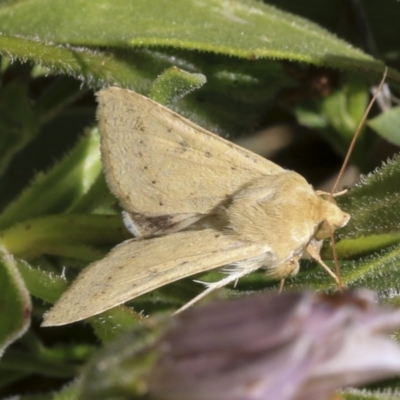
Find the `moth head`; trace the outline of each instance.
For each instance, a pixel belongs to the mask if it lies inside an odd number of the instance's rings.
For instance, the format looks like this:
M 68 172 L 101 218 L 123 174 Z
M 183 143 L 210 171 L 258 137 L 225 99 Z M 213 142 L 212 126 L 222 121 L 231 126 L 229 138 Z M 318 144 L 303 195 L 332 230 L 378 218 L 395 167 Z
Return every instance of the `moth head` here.
M 317 227 L 314 235 L 315 239 L 320 240 L 325 239 L 331 236 L 331 232 L 335 232 L 335 229 L 340 228 L 346 225 L 350 219 L 350 215 L 339 208 L 333 198 L 327 199 L 322 196 L 320 198 L 320 205 L 319 209 L 321 221 Z

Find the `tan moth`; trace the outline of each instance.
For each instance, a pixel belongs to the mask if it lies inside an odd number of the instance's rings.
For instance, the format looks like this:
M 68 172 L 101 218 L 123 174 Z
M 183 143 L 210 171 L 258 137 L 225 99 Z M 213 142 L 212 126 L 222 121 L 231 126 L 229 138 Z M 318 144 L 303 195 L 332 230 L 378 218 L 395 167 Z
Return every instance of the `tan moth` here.
M 89 265 L 44 317 L 43 326 L 63 325 L 90 317 L 171 282 L 219 267 L 225 267 L 226 277 L 218 282 L 205 284 L 206 290 L 183 307 L 185 308 L 213 290 L 224 286 L 260 268 L 264 268 L 269 275 L 284 282 L 285 277 L 296 274 L 299 268 L 299 259 L 305 254 L 311 255 L 338 281 L 337 276 L 320 260 L 319 251 L 322 240 L 328 237 L 333 230 L 344 226 L 351 217 L 337 206 L 331 196 L 315 191 L 302 176 L 295 172 L 285 170 L 272 162 L 227 141 L 209 132 L 161 105 L 132 91 L 115 87 L 111 87 L 98 92 L 98 116 L 101 141 L 102 160 L 108 185 L 123 207 L 125 224 L 135 238 L 119 244 L 104 258 Z

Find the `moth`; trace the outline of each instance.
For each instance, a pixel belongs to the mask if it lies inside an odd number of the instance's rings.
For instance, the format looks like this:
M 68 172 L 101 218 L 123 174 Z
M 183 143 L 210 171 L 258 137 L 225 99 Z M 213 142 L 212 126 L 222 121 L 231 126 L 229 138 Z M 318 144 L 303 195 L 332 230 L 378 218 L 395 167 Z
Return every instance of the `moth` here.
M 337 206 L 333 198 L 325 193 L 315 191 L 300 174 L 287 170 L 204 129 L 157 103 L 132 91 L 111 86 L 97 94 L 99 104 L 97 114 L 101 136 L 102 161 L 108 186 L 123 207 L 125 224 L 135 238 L 119 244 L 104 258 L 89 265 L 45 316 L 43 326 L 62 325 L 90 317 L 171 282 L 223 266 L 226 277 L 215 283 L 205 283 L 205 291 L 188 303 L 185 308 L 213 290 L 220 288 L 260 268 L 265 269 L 267 274 L 283 283 L 285 278 L 298 272 L 300 258 L 306 254 L 316 259 L 337 280 L 336 275 L 320 260 L 319 251 L 322 242 L 332 231 L 345 225 L 351 217 Z

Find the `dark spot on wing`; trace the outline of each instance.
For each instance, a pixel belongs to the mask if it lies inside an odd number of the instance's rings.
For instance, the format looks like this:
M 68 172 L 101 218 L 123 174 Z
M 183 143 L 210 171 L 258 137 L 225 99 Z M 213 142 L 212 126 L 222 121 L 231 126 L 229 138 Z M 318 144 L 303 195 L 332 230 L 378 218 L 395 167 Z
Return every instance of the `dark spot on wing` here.
M 189 147 L 187 142 L 185 141 L 181 141 L 177 144 L 179 144 L 179 148 L 174 152 L 179 153 L 181 154 L 184 153 L 188 150 L 188 146 Z
M 145 125 L 143 120 L 139 115 L 136 120 L 134 124 L 134 129 L 139 130 L 143 132 L 145 132 Z
M 167 215 L 163 215 L 154 217 L 147 217 L 141 214 L 129 214 L 132 221 L 137 227 L 140 233 L 145 237 L 150 237 L 161 233 L 166 230 L 170 228 L 174 225 L 171 216 Z M 159 205 L 161 206 L 164 204 L 160 201 Z
M 127 195 L 123 196 L 124 200 L 127 202 L 131 201 L 130 200 L 130 194 L 125 194 Z
M 207 151 L 206 150 L 205 155 L 207 158 L 211 158 L 212 156 L 211 152 Z

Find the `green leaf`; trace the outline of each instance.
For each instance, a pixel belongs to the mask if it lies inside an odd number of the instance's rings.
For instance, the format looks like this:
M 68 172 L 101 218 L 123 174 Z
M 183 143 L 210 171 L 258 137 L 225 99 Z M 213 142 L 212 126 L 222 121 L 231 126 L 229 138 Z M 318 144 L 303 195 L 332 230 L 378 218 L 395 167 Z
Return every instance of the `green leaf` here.
M 321 112 L 327 118 L 329 122 L 342 137 L 345 144 L 346 151 L 352 139 L 358 125 L 361 120 L 367 106 L 369 97 L 368 88 L 365 82 L 354 76 L 350 76 L 346 85 L 342 89 L 335 92 L 321 101 Z
M 384 138 L 389 142 L 398 146 L 400 146 L 400 134 L 399 130 L 400 122 L 400 106 L 398 106 L 378 115 L 378 116 L 372 119 L 367 122 L 368 126 L 375 130 L 378 134 Z
M 3 369 L 1 363 L 0 365 L 0 389 L 4 388 L 26 377 L 27 373 L 23 371 L 15 372 L 17 371 L 10 371 L 4 368 Z
M 330 95 L 318 101 L 310 102 L 296 106 L 296 112 L 299 123 L 303 125 L 317 130 L 336 151 L 344 157 L 346 154 L 352 139 L 367 107 L 369 99 L 369 88 L 364 81 L 357 77 L 349 75 L 346 82 L 340 89 L 336 90 Z M 358 166 L 364 170 L 370 170 L 366 155 L 371 144 L 370 137 L 361 133 L 358 139 L 357 144 L 352 155 L 352 159 Z
M 75 202 L 79 201 L 81 197 L 87 193 L 102 171 L 99 148 L 99 136 L 96 130 L 92 130 L 82 137 L 79 142 L 72 151 L 52 168 L 49 172 L 38 174 L 30 187 L 23 192 L 18 199 L 13 202 L 4 210 L 0 216 L 0 229 L 4 229 L 14 223 L 30 218 L 42 215 L 56 213 L 68 210 Z
M 103 84 L 118 82 L 121 86 L 132 88 L 142 92 L 149 88 L 154 76 L 154 69 L 158 66 L 157 62 L 149 62 L 153 57 L 145 51 L 136 52 L 133 50 L 128 53 L 115 51 L 105 53 L 95 52 L 86 48 L 78 48 L 64 47 L 50 43 L 40 42 L 26 38 L 0 36 L 0 54 L 7 56 L 13 60 L 18 59 L 24 62 L 30 61 L 48 69 L 50 74 L 56 72 L 69 75 L 84 81 L 89 87 L 97 87 Z M 141 69 L 137 67 L 145 62 L 147 68 Z M 163 61 L 163 68 L 165 68 L 165 61 Z
M 154 82 L 149 97 L 161 104 L 166 106 L 172 102 L 203 86 L 206 82 L 206 77 L 201 74 L 197 74 L 189 73 L 176 67 L 171 67 L 158 77 Z
M 200 72 L 207 77 L 207 82 L 199 89 L 170 105 L 169 107 L 201 126 L 220 135 L 233 137 L 239 134 L 253 130 L 260 125 L 261 120 L 264 116 L 265 111 L 283 88 L 291 88 L 297 85 L 296 81 L 287 75 L 283 66 L 271 60 L 262 60 L 252 61 L 237 59 L 233 62 L 231 57 L 212 54 L 206 54 L 183 52 L 178 52 L 180 58 L 170 57 L 172 61 L 189 71 Z
M 47 122 L 57 115 L 62 109 L 87 93 L 87 91 L 83 90 L 80 82 L 67 76 L 60 76 L 54 81 L 36 101 L 34 105 L 34 113 L 41 124 Z
M 231 0 L 223 6 L 212 0 L 203 3 L 200 7 L 195 0 L 174 2 L 174 8 L 165 1 L 138 1 L 132 2 L 103 0 L 91 3 L 75 0 L 66 6 L 62 1 L 36 0 L 6 7 L 0 10 L 0 20 L 4 36 L 0 36 L 0 53 L 48 67 L 55 71 L 74 76 L 92 86 L 116 84 L 147 94 L 153 78 L 170 66 L 176 66 L 194 73 L 203 73 L 211 83 L 200 95 L 190 96 L 175 106 L 179 111 L 204 127 L 222 134 L 233 134 L 254 128 L 260 121 L 268 99 L 276 95 L 273 72 L 262 62 L 262 58 L 278 58 L 308 62 L 319 65 L 344 68 L 352 72 L 356 67 L 367 75 L 380 75 L 384 65 L 353 48 L 333 35 L 308 21 L 253 0 L 242 2 Z M 252 88 L 251 98 L 235 103 L 236 93 L 240 93 L 238 84 L 243 85 L 243 78 L 250 79 L 258 89 Z M 246 59 L 244 71 L 236 63 L 232 69 L 231 55 Z M 219 55 L 215 60 L 208 61 L 210 54 L 200 54 L 192 50 L 206 50 Z M 254 89 L 265 93 L 263 101 L 256 104 Z M 54 42 L 80 45 L 76 48 L 55 46 Z M 107 52 L 98 49 L 94 51 L 83 46 L 107 46 Z M 400 82 L 400 75 L 395 71 L 389 71 L 389 77 Z M 231 86 L 226 97 L 221 95 L 227 80 Z M 265 76 L 272 78 L 262 86 Z M 89 7 L 91 12 L 82 12 Z M 207 20 L 207 30 L 203 27 Z M 150 50 L 146 45 L 154 45 Z M 214 81 L 209 77 L 213 74 Z M 289 80 L 286 76 L 286 86 Z
M 366 176 L 346 195 L 338 197 L 337 200 L 340 207 L 351 215 L 351 219 L 347 226 L 337 231 L 340 240 L 358 238 L 362 236 L 381 235 L 385 234 L 396 235 L 400 232 L 400 216 L 399 187 L 398 183 L 400 178 L 400 156 L 395 157 L 373 173 Z
M 1 88 L 0 95 L 0 175 L 2 175 L 15 153 L 16 153 L 35 137 L 38 132 L 38 122 L 35 118 L 30 102 L 27 96 L 27 86 L 26 82 L 16 81 L 12 81 Z
M 29 327 L 30 323 L 32 308 L 30 297 L 12 256 L 0 247 L 0 356 L 8 346 L 24 334 Z
M 104 253 L 88 246 L 110 246 L 132 237 L 124 226 L 120 216 L 88 214 L 61 214 L 45 216 L 39 218 L 26 220 L 11 227 L 1 232 L 1 242 L 10 252 L 19 257 L 27 259 L 31 259 L 44 254 L 49 254 L 89 261 L 99 258 Z
M 34 354 L 24 351 L 11 349 L 6 354 L 1 361 L 2 363 L 2 368 L 6 368 L 9 370 L 22 371 L 31 374 L 38 374 L 46 376 L 50 376 L 60 378 L 70 378 L 74 376 L 78 370 L 76 366 L 71 365 L 42 357 L 38 354 Z
M 88 321 L 91 325 L 97 337 L 103 341 L 101 342 L 107 342 L 128 331 L 135 327 L 140 326 L 143 322 L 144 317 L 127 306 L 121 305 L 95 316 L 91 317 Z
M 150 0 L 137 0 L 133 3 L 122 0 L 98 0 L 94 1 L 72 0 L 67 4 L 61 0 L 37 0 L 2 8 L 0 12 L 0 25 L 4 36 L 17 35 L 36 38 L 45 42 L 51 41 L 76 45 L 119 46 L 170 46 L 187 49 L 208 51 L 252 59 L 263 57 L 270 57 L 286 59 L 345 68 L 354 67 L 354 62 L 370 71 L 382 72 L 382 64 L 371 57 L 350 46 L 314 23 L 253 0 L 229 0 L 222 3 L 214 0 L 199 2 L 192 0 L 175 0 L 172 7 L 170 1 Z
M 52 400 L 78 400 L 79 393 L 79 389 L 78 384 L 75 382 L 63 388 L 60 392 L 53 395 L 51 399 Z M 22 399 L 20 400 L 25 400 L 23 399 Z
M 20 274 L 24 280 L 26 286 L 29 292 L 33 296 L 49 303 L 53 304 L 68 287 L 66 280 L 61 277 L 32 266 L 26 262 L 21 260 L 16 263 Z
M 141 399 L 145 395 L 147 387 L 146 378 L 156 359 L 156 350 L 149 351 L 149 347 L 156 342 L 166 323 L 156 324 L 154 317 L 151 322 L 136 327 L 128 333 L 121 336 L 104 347 L 86 366 L 80 379 L 80 384 L 81 392 L 79 399 L 91 400 L 110 399 L 116 400 Z
M 400 392 L 397 390 L 393 391 L 389 390 L 378 390 L 356 389 L 347 389 L 339 394 L 346 400 L 400 400 Z
M 71 214 L 75 213 L 79 213 L 90 212 L 96 209 L 100 206 L 106 207 L 114 204 L 116 200 L 109 190 L 106 183 L 104 174 L 99 174 L 95 180 L 86 193 L 82 194 L 82 196 L 75 201 L 66 211 Z
M 391 302 L 398 297 L 397 291 L 400 281 L 400 277 L 398 271 L 398 267 L 400 259 L 400 243 L 395 245 L 363 257 L 358 258 L 353 261 L 342 261 L 342 278 L 346 285 L 353 287 L 365 287 L 380 293 L 380 299 L 390 300 Z

